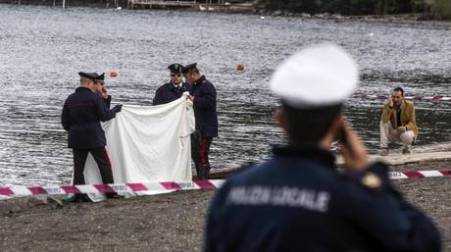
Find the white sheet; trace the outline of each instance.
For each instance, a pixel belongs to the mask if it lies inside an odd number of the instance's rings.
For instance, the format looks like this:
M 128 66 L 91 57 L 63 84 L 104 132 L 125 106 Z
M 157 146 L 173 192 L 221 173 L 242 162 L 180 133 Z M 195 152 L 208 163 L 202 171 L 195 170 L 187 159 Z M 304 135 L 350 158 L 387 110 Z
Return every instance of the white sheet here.
M 155 106 L 140 106 L 124 105 L 121 112 L 113 119 L 102 125 L 106 133 L 107 145 L 107 150 L 109 154 L 115 183 L 145 182 L 162 182 L 166 181 L 187 182 L 192 182 L 190 134 L 194 131 L 195 126 L 194 115 L 192 105 L 186 98 L 186 93 L 179 99 L 167 104 Z M 102 183 L 100 173 L 93 158 L 90 154 L 86 162 L 84 174 L 86 184 L 93 184 Z M 103 197 L 89 195 L 95 201 L 100 201 Z

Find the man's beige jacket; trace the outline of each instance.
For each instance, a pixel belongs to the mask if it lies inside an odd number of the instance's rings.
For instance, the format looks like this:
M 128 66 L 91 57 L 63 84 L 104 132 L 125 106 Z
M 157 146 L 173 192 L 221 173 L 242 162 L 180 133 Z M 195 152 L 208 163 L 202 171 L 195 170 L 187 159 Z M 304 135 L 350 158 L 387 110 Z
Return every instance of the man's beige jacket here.
M 416 137 L 418 134 L 418 128 L 416 124 L 415 109 L 413 103 L 409 101 L 405 100 L 402 102 L 401 109 L 401 122 L 402 126 L 407 127 L 408 130 L 412 130 Z M 396 110 L 394 107 L 390 108 L 388 103 L 386 103 L 382 109 L 382 114 L 381 119 L 383 123 L 388 123 L 389 121 L 394 129 L 396 129 L 397 128 L 396 123 L 397 119 Z

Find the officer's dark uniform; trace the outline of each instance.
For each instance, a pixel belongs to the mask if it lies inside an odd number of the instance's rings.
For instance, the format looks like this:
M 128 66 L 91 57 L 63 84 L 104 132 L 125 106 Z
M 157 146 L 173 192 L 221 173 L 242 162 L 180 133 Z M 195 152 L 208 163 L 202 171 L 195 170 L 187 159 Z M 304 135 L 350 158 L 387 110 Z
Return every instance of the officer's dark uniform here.
M 69 132 L 68 143 L 68 147 L 73 149 L 74 165 L 74 184 L 85 184 L 83 173 L 86 159 L 90 152 L 93 156 L 98 166 L 104 183 L 113 183 L 113 176 L 109 159 L 105 148 L 106 144 L 105 134 L 100 123 L 114 118 L 116 113 L 120 111 L 120 105 L 118 105 L 111 110 L 108 109 L 109 105 L 104 103 L 100 94 L 92 92 L 90 89 L 83 87 L 78 87 L 75 92 L 68 97 L 64 105 L 62 115 L 62 124 L 65 130 Z M 96 81 L 100 76 L 93 73 L 82 73 L 81 71 L 80 76 Z
M 192 157 L 195 164 L 197 174 L 199 179 L 208 179 L 210 170 L 209 157 L 208 158 L 211 143 L 213 138 L 218 136 L 218 120 L 216 107 L 216 90 L 213 84 L 206 79 L 204 75 L 198 80 L 192 84 L 191 88 L 190 95 L 194 96 L 194 109 L 196 125 L 195 126 L 196 129 L 191 138 Z M 187 66 L 183 70 L 184 73 L 197 66 L 197 64 L 192 64 Z
M 205 251 L 359 251 L 440 251 L 440 236 L 431 219 L 405 201 L 391 183 L 386 164 L 374 163 L 365 168 L 367 156 L 363 152 L 363 146 L 341 116 L 341 107 L 358 86 L 358 68 L 355 60 L 340 47 L 328 43 L 304 49 L 283 62 L 274 73 L 269 85 L 272 92 L 282 100 L 282 108 L 276 118 L 288 136 L 289 147 L 274 147 L 272 158 L 260 165 L 250 167 L 229 179 L 216 194 L 209 210 L 206 232 Z M 331 134 L 340 139 L 348 159 L 347 164 L 360 167 L 348 168 L 341 174 L 335 167 L 335 157 L 331 152 L 320 147 L 331 148 Z
M 187 83 L 183 83 L 178 87 L 171 83 L 166 83 L 157 90 L 155 96 L 153 100 L 153 105 L 158 105 L 168 103 L 178 99 L 182 96 L 184 92 L 189 92 L 191 86 Z
M 153 100 L 153 105 L 158 105 L 168 103 L 178 99 L 182 96 L 184 92 L 189 92 L 192 86 L 187 83 L 181 83 L 181 85 L 177 86 L 170 82 L 165 84 L 158 88 L 155 94 L 155 96 Z M 169 68 L 171 74 L 180 74 L 181 76 L 182 72 L 183 66 L 179 64 L 173 64 L 168 67 L 168 70 Z
M 111 106 L 111 101 L 112 99 L 111 95 L 108 95 L 108 97 L 106 99 L 102 97 L 102 100 L 106 110 L 109 110 Z
M 287 147 L 276 147 L 272 158 L 263 164 L 249 168 L 228 180 L 217 193 L 212 202 L 207 223 L 205 251 L 440 251 L 440 236 L 432 221 L 421 212 L 407 203 L 390 182 L 387 166 L 382 163 L 375 163 L 366 172 L 351 174 L 340 174 L 334 167 L 335 158 L 330 152 L 311 146 L 298 149 L 291 149 Z

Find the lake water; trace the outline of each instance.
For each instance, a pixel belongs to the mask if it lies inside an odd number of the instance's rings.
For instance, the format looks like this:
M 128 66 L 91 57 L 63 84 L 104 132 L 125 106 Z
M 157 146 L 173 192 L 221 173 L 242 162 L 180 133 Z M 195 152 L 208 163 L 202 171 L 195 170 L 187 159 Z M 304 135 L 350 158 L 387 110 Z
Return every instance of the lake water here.
M 176 62 L 184 64 L 198 62 L 200 68 L 217 87 L 220 128 L 220 137 L 214 140 L 211 157 L 213 167 L 221 167 L 261 160 L 268 156 L 270 144 L 283 142 L 281 132 L 272 124 L 271 115 L 278 101 L 267 90 L 267 82 L 273 70 L 283 59 L 307 45 L 324 41 L 332 41 L 345 47 L 359 62 L 363 76 L 358 93 L 365 94 L 387 95 L 392 88 L 398 85 L 405 87 L 407 95 L 426 96 L 436 95 L 451 96 L 451 23 L 430 23 L 408 24 L 381 22 L 311 20 L 277 17 L 262 17 L 255 15 L 236 15 L 190 12 L 154 11 L 138 11 L 79 8 L 66 9 L 31 6 L 0 5 L 0 184 L 56 184 L 69 182 L 72 171 L 71 151 L 66 148 L 66 134 L 60 125 L 61 108 L 66 97 L 78 86 L 78 71 L 105 71 L 109 69 L 119 69 L 120 77 L 107 83 L 115 103 L 149 105 L 157 87 L 168 80 L 167 65 Z M 418 140 L 419 145 L 451 140 L 451 102 L 416 101 L 417 119 L 422 132 Z M 382 100 L 362 98 L 359 94 L 348 101 L 347 115 L 362 136 L 371 152 L 378 151 L 378 122 Z M 246 71 L 240 74 L 235 71 L 236 64 L 246 64 Z

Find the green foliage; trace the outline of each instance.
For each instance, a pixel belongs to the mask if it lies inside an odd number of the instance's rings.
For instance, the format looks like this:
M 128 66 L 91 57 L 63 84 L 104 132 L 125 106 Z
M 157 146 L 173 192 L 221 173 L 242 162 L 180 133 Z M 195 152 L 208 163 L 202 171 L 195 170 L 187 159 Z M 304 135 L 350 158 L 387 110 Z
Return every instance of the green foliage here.
M 447 19 L 451 20 L 451 1 L 449 0 L 435 0 L 433 6 L 433 11 L 435 16 L 440 19 Z
M 423 11 L 425 7 L 424 0 L 260 0 L 260 5 L 264 5 L 267 9 L 276 10 L 288 10 L 296 12 L 317 13 L 325 12 L 334 13 L 338 13 L 348 15 L 375 14 L 390 14 L 415 13 Z M 449 7 L 449 0 L 437 0 L 448 4 Z

